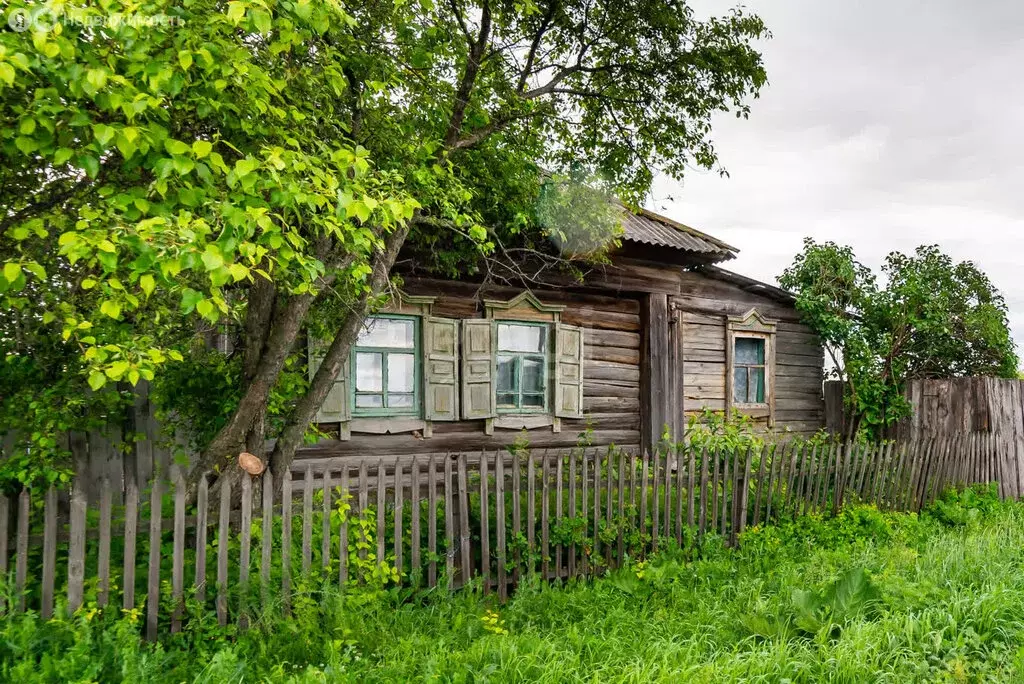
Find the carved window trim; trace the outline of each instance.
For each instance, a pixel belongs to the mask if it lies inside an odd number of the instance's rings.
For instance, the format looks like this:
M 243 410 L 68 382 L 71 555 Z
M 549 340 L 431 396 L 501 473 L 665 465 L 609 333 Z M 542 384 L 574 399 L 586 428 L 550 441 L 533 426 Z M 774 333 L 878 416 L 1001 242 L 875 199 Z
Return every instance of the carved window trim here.
M 731 419 L 736 413 L 756 418 L 767 418 L 768 426 L 774 428 L 775 418 L 775 400 L 776 368 L 775 357 L 777 330 L 777 321 L 764 316 L 753 307 L 742 316 L 731 316 L 726 319 L 726 416 Z M 765 345 L 764 402 L 750 403 L 737 402 L 735 394 L 735 351 L 736 339 L 750 338 L 763 340 Z

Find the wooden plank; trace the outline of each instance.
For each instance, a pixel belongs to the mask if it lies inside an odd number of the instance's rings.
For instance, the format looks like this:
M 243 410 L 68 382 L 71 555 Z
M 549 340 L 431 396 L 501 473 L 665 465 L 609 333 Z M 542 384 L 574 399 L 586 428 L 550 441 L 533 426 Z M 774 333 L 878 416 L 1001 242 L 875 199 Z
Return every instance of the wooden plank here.
M 452 458 L 451 454 L 446 454 L 444 464 L 444 493 L 445 515 L 446 560 L 447 585 L 449 590 L 454 589 L 455 564 L 454 560 L 456 552 L 455 543 L 455 524 L 453 516 L 453 486 L 452 481 L 453 477 Z
M 349 576 L 349 520 L 354 509 L 350 488 L 350 473 L 349 464 L 341 466 L 340 492 L 341 500 L 344 505 L 341 510 L 346 512 L 341 516 L 339 538 L 339 587 L 344 589 L 348 582 Z
M 313 491 L 313 472 L 308 466 L 305 471 L 303 485 L 302 534 L 301 570 L 304 577 L 308 575 L 311 567 L 312 521 Z
M 206 579 L 206 564 L 208 524 L 209 490 L 209 483 L 207 474 L 203 473 L 199 479 L 197 490 L 195 542 L 195 565 L 193 586 L 197 603 L 205 605 Z
M 613 495 L 614 477 L 614 469 L 612 461 L 612 449 L 606 451 L 606 467 L 605 500 L 604 517 L 605 523 L 608 529 L 612 529 L 614 513 Z M 612 568 L 612 546 L 610 543 L 605 545 L 605 560 L 607 569 Z
M 217 562 L 217 591 L 216 608 L 218 623 L 222 626 L 226 626 L 228 621 L 228 601 L 227 596 L 228 574 L 228 554 L 230 542 L 229 537 L 230 532 L 231 486 L 228 477 L 220 477 L 220 497 Z M 286 557 L 291 548 L 283 540 L 282 544 Z M 286 522 L 285 533 L 287 534 L 291 526 Z M 285 506 L 288 506 L 289 499 L 285 499 Z M 290 517 L 286 517 L 286 521 L 290 521 Z
M 404 465 L 396 459 L 393 481 L 394 506 L 393 510 L 394 550 L 394 567 L 401 577 L 404 568 L 403 547 L 404 485 Z
M 536 473 L 535 460 L 532 450 L 527 455 L 527 510 L 526 537 L 527 537 L 529 565 L 528 571 L 532 573 L 536 571 L 535 557 L 536 551 L 536 540 L 535 536 L 536 528 Z
M 649 467 L 650 459 L 648 453 L 644 452 L 642 459 L 642 469 L 639 496 L 639 525 L 638 529 L 642 533 L 644 532 L 647 524 L 647 509 L 649 482 Z
M 741 536 L 745 530 L 748 512 L 748 503 L 749 487 L 747 484 L 747 479 L 751 471 L 752 461 L 752 450 L 749 446 L 746 450 L 745 463 L 741 481 L 742 480 L 739 511 L 740 517 L 739 523 L 738 532 Z
M 706 447 L 702 449 L 700 483 L 699 520 L 699 526 L 698 533 L 700 538 L 703 539 L 707 528 L 708 496 L 708 485 L 709 455 Z
M 767 464 L 769 445 L 764 445 L 761 449 L 759 455 L 759 464 L 754 502 L 753 524 L 755 527 L 760 523 L 761 515 L 762 494 L 764 485 L 765 473 Z
M 548 580 L 551 576 L 550 549 L 550 528 L 551 524 L 550 513 L 550 451 L 545 449 L 542 456 L 541 471 L 542 480 L 541 487 L 541 549 L 542 577 Z
M 512 520 L 513 530 L 513 538 L 516 544 L 513 572 L 513 581 L 518 584 L 522 559 L 519 544 L 521 537 L 522 518 L 521 501 L 521 453 L 517 450 L 512 453 L 512 492 L 513 514 Z
M 331 473 L 331 468 L 325 468 L 322 475 L 322 509 L 321 532 L 321 564 L 325 571 L 330 566 L 331 558 L 331 549 L 332 547 L 331 540 L 332 484 Z
M 19 505 L 17 525 L 15 575 L 15 592 L 17 599 L 19 612 L 26 612 L 26 590 L 28 557 L 29 527 L 31 504 L 30 494 L 27 488 L 23 487 L 19 497 Z
M 685 450 L 687 457 L 687 526 L 692 533 L 695 524 L 695 485 L 696 463 L 696 451 L 692 446 L 686 445 Z
M 422 540 L 421 531 L 421 469 L 419 459 L 414 456 L 411 466 L 410 477 L 411 488 L 410 497 L 410 568 L 414 586 L 422 586 L 422 580 L 421 544 Z
M 434 588 L 437 584 L 437 509 L 438 505 L 437 486 L 437 467 L 436 458 L 432 453 L 428 459 L 428 537 L 427 544 L 429 561 L 427 571 L 427 585 Z
M 52 484 L 48 489 L 44 499 L 44 531 L 42 569 L 41 601 L 40 616 L 45 620 L 51 619 L 53 613 L 57 534 L 57 494 L 56 489 Z
M 810 509 L 811 495 L 814 479 L 816 475 L 816 466 L 819 456 L 819 444 L 812 444 L 809 451 L 806 461 L 800 494 L 802 501 L 801 511 L 803 515 L 807 515 Z
M 386 562 L 386 496 L 387 486 L 385 477 L 386 475 L 386 470 L 382 459 L 379 458 L 376 473 L 376 521 L 377 525 L 376 530 L 376 563 L 380 566 Z
M 710 519 L 709 529 L 712 533 L 718 528 L 719 494 L 719 472 L 722 456 L 720 451 L 716 450 L 714 454 L 710 456 L 712 460 L 711 476 Z
M 481 453 L 479 462 L 480 476 L 479 525 L 481 555 L 480 560 L 480 566 L 483 588 L 485 594 L 489 593 L 491 588 L 490 569 L 490 562 L 491 558 L 490 549 L 489 509 L 489 471 L 488 462 L 491 458 L 485 453 Z
M 588 495 L 589 489 L 588 466 L 588 452 L 585 448 L 581 453 L 581 497 L 580 506 L 584 538 L 589 538 L 589 517 L 587 513 L 589 500 Z M 580 570 L 582 575 L 586 576 L 589 571 L 589 558 L 585 546 L 581 550 L 581 557 Z
M 130 610 L 134 608 L 135 594 L 136 553 L 138 530 L 138 510 L 139 494 L 137 481 L 133 478 L 126 482 L 125 501 L 125 521 L 123 534 L 124 546 L 122 577 L 123 589 L 122 594 L 123 598 L 122 605 L 123 610 Z
M 564 523 L 563 514 L 564 464 L 565 454 L 558 454 L 556 462 L 556 468 L 555 520 L 560 524 Z M 560 542 L 555 548 L 555 562 L 554 564 L 556 577 L 563 577 L 563 556 L 564 546 Z
M 596 449 L 592 452 L 594 457 L 593 478 L 593 528 L 592 533 L 593 537 L 592 556 L 595 560 L 594 562 L 593 573 L 596 577 L 598 569 L 598 560 L 600 557 L 600 548 L 599 527 L 601 515 L 601 489 L 602 485 L 601 470 L 601 459 L 600 454 Z
M 252 498 L 252 479 L 249 473 L 243 472 L 241 480 L 241 509 L 240 532 L 239 575 L 239 627 L 244 630 L 248 627 L 248 607 L 247 603 L 251 556 Z
M 651 450 L 652 487 L 651 500 L 652 524 L 650 530 L 652 551 L 656 552 L 658 549 L 659 527 L 661 502 L 660 491 L 660 461 L 657 448 Z
M 282 524 L 281 545 L 282 553 L 282 598 L 285 615 L 289 613 L 291 596 L 291 571 L 292 549 L 292 479 L 290 471 L 286 469 L 282 475 L 282 482 L 281 486 L 282 492 L 281 512 Z
M 662 533 L 665 539 L 670 539 L 673 537 L 672 524 L 672 474 L 671 465 L 673 461 L 671 450 L 666 448 L 665 452 L 664 463 L 663 483 L 665 491 L 664 496 L 663 525 Z
M 636 521 L 637 511 L 637 452 L 631 452 L 629 458 L 629 521 L 631 533 L 639 529 Z M 630 550 L 631 555 L 639 552 L 639 550 Z
M 273 559 L 272 555 L 273 549 L 273 524 L 274 520 L 273 503 L 275 489 L 273 480 L 272 469 L 268 467 L 263 471 L 261 493 L 262 498 L 261 519 L 261 542 L 260 549 L 261 553 L 260 570 L 261 590 L 264 608 L 268 605 L 270 597 L 270 582 Z
M 618 451 L 618 516 L 616 522 L 618 531 L 617 540 L 617 565 L 621 565 L 625 557 L 625 540 L 624 531 L 625 509 L 625 494 L 624 490 L 625 482 L 625 466 L 626 456 L 624 452 Z
M 731 476 L 736 458 L 736 454 L 731 454 L 728 449 L 723 449 L 722 454 L 721 487 L 719 532 L 723 539 L 728 539 L 727 534 L 728 524 L 728 512 L 729 510 L 727 502 L 730 496 L 734 491 L 734 487 L 735 479 Z
M 176 475 L 174 483 L 174 525 L 172 547 L 172 598 L 174 605 L 172 616 L 171 628 L 172 634 L 181 631 L 181 622 L 184 609 L 184 566 L 185 544 L 185 519 L 186 487 L 180 469 L 176 469 Z
M 568 455 L 569 465 L 569 480 L 568 503 L 569 517 L 575 519 L 578 513 L 577 506 L 577 454 L 576 450 L 571 450 Z M 568 550 L 567 568 L 568 576 L 573 578 L 576 574 L 576 560 L 577 550 L 574 536 Z
M 506 538 L 505 480 L 504 467 L 504 454 L 497 452 L 496 456 L 495 471 L 495 494 L 496 514 L 495 518 L 496 530 L 497 560 L 497 589 L 500 602 L 507 601 L 508 593 L 506 558 L 507 551 Z
M 153 478 L 151 486 L 149 541 L 149 563 L 148 567 L 146 637 L 150 641 L 155 641 L 157 637 L 159 609 L 160 603 L 160 564 L 161 556 L 162 478 L 158 475 Z M 71 573 L 71 565 L 69 561 L 69 610 L 75 611 L 78 607 L 71 599 L 72 588 Z M 81 506 L 84 515 L 84 500 Z M 80 605 L 80 593 L 77 597 Z M 80 592 L 80 586 L 75 592 Z M 84 552 L 84 538 L 82 545 Z
M 779 479 L 777 475 L 781 470 L 781 463 L 784 457 L 786 445 L 773 444 L 769 452 L 768 477 L 766 492 L 766 496 L 765 515 L 764 520 L 765 524 L 770 524 L 772 507 L 774 500 Z
M 463 586 L 472 579 L 473 564 L 472 558 L 470 528 L 469 487 L 467 468 L 467 456 L 464 452 L 459 454 L 458 463 L 459 499 L 459 520 L 461 547 L 462 575 Z

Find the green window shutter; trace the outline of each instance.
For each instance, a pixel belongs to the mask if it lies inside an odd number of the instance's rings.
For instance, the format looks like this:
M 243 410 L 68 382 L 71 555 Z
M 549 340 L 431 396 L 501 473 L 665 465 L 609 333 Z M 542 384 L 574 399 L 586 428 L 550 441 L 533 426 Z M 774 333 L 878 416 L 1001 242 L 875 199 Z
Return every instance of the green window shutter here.
M 462 418 L 468 420 L 493 418 L 496 414 L 496 400 L 494 382 L 494 328 L 491 320 L 483 319 L 467 319 L 462 321 Z
M 348 424 L 351 419 L 348 388 L 349 362 L 346 358 L 341 370 L 315 418 L 317 423 L 340 423 L 340 433 L 343 439 L 348 435 Z M 308 365 L 310 381 L 321 365 L 325 344 L 321 341 L 309 337 L 308 348 Z
M 459 320 L 430 317 L 424 319 L 423 339 L 425 400 L 424 404 L 425 419 L 435 421 L 458 421 L 458 385 L 459 371 L 457 359 Z
M 581 327 L 555 323 L 554 389 L 555 394 L 554 411 L 555 417 L 574 418 L 582 418 L 583 376 L 583 336 Z

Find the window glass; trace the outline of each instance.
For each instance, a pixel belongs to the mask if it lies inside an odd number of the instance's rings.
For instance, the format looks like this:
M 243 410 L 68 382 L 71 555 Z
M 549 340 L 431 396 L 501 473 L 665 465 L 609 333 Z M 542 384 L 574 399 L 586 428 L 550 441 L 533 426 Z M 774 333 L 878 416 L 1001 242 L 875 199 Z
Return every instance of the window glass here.
M 762 339 L 737 337 L 735 341 L 735 361 L 736 365 L 764 365 L 764 340 Z
M 383 397 L 379 394 L 360 394 L 356 396 L 356 408 L 383 408 Z
M 375 347 L 412 349 L 415 345 L 415 326 L 413 321 L 408 319 L 376 318 L 372 317 L 367 319 L 357 338 L 356 346 L 363 347 Z
M 356 392 L 381 392 L 383 385 L 383 356 L 379 353 L 372 353 L 358 352 L 356 356 Z
M 765 370 L 763 366 L 759 368 L 749 368 L 749 385 L 748 402 L 753 403 L 760 403 L 764 402 L 764 376 Z
M 499 356 L 497 362 L 497 391 L 500 393 L 507 393 L 516 391 L 517 387 L 515 370 L 516 362 L 516 357 L 510 356 Z
M 412 354 L 398 353 L 388 354 L 388 393 L 413 393 L 415 374 L 415 358 Z
M 526 393 L 544 394 L 544 363 L 543 359 L 529 358 L 522 359 L 522 391 Z
M 734 391 L 735 401 L 739 403 L 748 403 L 748 376 L 746 367 L 736 367 L 734 370 Z
M 544 353 L 545 350 L 545 327 L 533 325 L 507 324 L 503 323 L 498 325 L 498 348 L 502 351 Z

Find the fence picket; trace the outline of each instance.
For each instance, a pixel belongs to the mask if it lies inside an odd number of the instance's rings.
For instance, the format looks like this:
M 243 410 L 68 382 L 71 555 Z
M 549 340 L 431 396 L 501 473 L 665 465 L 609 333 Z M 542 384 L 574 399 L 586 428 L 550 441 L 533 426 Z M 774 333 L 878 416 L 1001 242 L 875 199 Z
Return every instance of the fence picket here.
M 535 536 L 536 520 L 536 483 L 535 460 L 532 452 L 528 452 L 526 456 L 527 460 L 527 508 L 526 513 L 527 517 L 526 530 L 528 549 L 528 570 L 531 574 L 536 571 L 535 555 L 536 551 L 536 540 Z
M 667 540 L 673 538 L 672 521 L 672 475 L 671 464 L 673 460 L 671 450 L 666 448 L 665 453 L 664 472 L 664 476 L 663 480 L 665 489 L 664 500 L 663 535 Z M 610 455 L 609 457 L 609 468 L 610 466 Z
M 338 577 L 339 587 L 344 589 L 349 580 L 349 519 L 354 509 L 350 489 L 350 471 L 348 463 L 341 466 L 340 487 L 340 493 L 342 509 L 346 513 L 341 516 L 339 536 L 339 573 Z
M 702 448 L 701 464 L 700 487 L 699 522 L 699 528 L 698 532 L 700 539 L 703 539 L 706 531 L 707 515 L 708 473 L 709 468 L 708 459 L 708 451 L 706 447 Z
M 588 475 L 588 454 L 586 449 L 581 450 L 581 489 L 580 516 L 582 520 L 583 534 L 583 538 L 589 538 L 588 494 L 589 490 Z M 588 556 L 585 547 L 581 549 L 580 566 L 580 573 L 585 576 L 589 573 L 589 565 Z
M 146 638 L 150 641 L 155 641 L 157 637 L 160 597 L 160 564 L 162 520 L 162 502 L 161 479 L 158 473 L 152 480 L 150 510 L 149 547 L 149 564 L 148 568 Z M 75 611 L 81 600 L 81 583 L 72 580 L 72 564 L 69 558 L 69 610 Z M 83 522 L 85 509 L 84 501 L 81 506 Z M 73 592 L 77 601 L 72 600 Z M 80 496 L 84 497 L 84 491 Z
M 542 578 L 547 579 L 551 578 L 550 555 L 550 467 L 550 452 L 546 448 L 542 455 L 541 474 L 542 478 L 541 489 L 541 548 Z
M 573 519 L 577 517 L 577 456 L 576 449 L 571 449 L 568 456 L 569 462 L 569 480 L 568 505 L 569 517 Z M 576 556 L 577 550 L 574 536 L 569 544 L 567 563 L 567 572 L 570 577 L 575 576 L 576 572 Z
M 720 479 L 721 489 L 721 495 L 719 503 L 719 533 L 724 540 L 726 537 L 726 532 L 728 523 L 727 518 L 727 500 L 729 496 L 731 474 L 730 465 L 730 452 L 727 450 L 722 450 L 720 455 L 721 465 Z
M 785 450 L 785 445 L 772 445 L 770 452 L 769 450 L 768 477 L 765 498 L 766 498 L 764 522 L 768 525 L 771 521 L 771 511 L 775 494 L 774 490 L 777 484 L 777 474 L 780 470 L 781 466 L 780 464 Z
M 428 586 L 434 588 L 437 584 L 437 510 L 438 505 L 437 488 L 437 466 L 435 454 L 430 454 L 428 460 L 428 552 L 429 556 L 428 571 Z
M 172 559 L 172 598 L 174 606 L 172 615 L 171 630 L 173 634 L 181 630 L 181 622 L 184 605 L 184 562 L 185 540 L 185 499 L 186 489 L 184 479 L 179 469 L 174 484 L 174 509 Z
M 217 590 L 216 609 L 219 625 L 226 626 L 228 619 L 228 601 L 227 597 L 229 536 L 231 484 L 227 477 L 220 477 L 220 497 L 217 566 Z M 281 547 L 286 551 L 291 547 L 283 542 Z
M 241 482 L 241 504 L 239 568 L 239 627 L 244 630 L 248 625 L 247 606 L 249 575 L 250 569 L 252 513 L 252 486 L 251 475 L 247 472 L 243 472 Z
M 564 467 L 565 454 L 558 454 L 556 462 L 556 480 L 555 519 L 558 524 L 561 524 L 563 517 L 563 497 L 564 475 Z M 563 577 L 563 556 L 564 546 L 561 542 L 555 545 L 555 577 Z
M 23 487 L 19 497 L 19 507 L 17 525 L 16 552 L 15 587 L 19 612 L 26 612 L 26 592 L 29 532 L 29 522 L 31 507 L 31 500 L 29 490 Z
M 625 539 L 624 535 L 625 503 L 625 494 L 624 490 L 625 480 L 625 467 L 626 455 L 622 452 L 618 452 L 618 517 L 616 521 L 616 525 L 618 530 L 617 539 L 617 547 L 618 561 L 617 565 L 621 565 L 625 552 L 624 545 Z
M 207 540 L 209 485 L 207 474 L 203 473 L 200 477 L 197 490 L 195 544 L 195 561 L 194 586 L 196 601 L 201 605 L 205 604 L 206 573 L 206 548 Z
M 303 488 L 302 531 L 301 569 L 303 576 L 308 575 L 311 567 L 312 521 L 313 487 L 313 475 L 311 467 L 307 466 L 304 473 Z
M 421 541 L 421 482 L 420 477 L 421 469 L 418 457 L 414 456 L 411 464 L 410 483 L 411 487 L 410 498 L 410 571 L 415 586 L 420 586 L 422 582 Z
M 461 569 L 463 586 L 472 579 L 473 562 L 470 541 L 471 543 L 470 532 L 469 485 L 467 471 L 467 453 L 461 452 L 458 458 L 459 504 L 459 527 L 461 546 Z
M 125 501 L 124 547 L 122 579 L 123 584 L 122 597 L 122 609 L 131 611 L 135 606 L 136 551 L 138 530 L 138 513 L 139 493 L 137 481 L 132 477 L 126 482 Z
M 292 545 L 292 510 L 293 500 L 291 471 L 286 468 L 282 475 L 281 489 L 282 493 L 281 510 L 282 524 L 281 543 L 282 553 L 281 566 L 282 586 L 282 597 L 285 614 L 288 614 L 290 607 L 291 577 Z
M 738 531 L 741 535 L 745 530 L 748 517 L 748 507 L 749 485 L 747 479 L 751 471 L 752 461 L 752 449 L 748 446 L 746 450 L 746 455 L 744 463 L 744 468 L 742 476 L 742 486 L 740 499 L 741 503 L 739 510 L 740 518 Z M 760 489 L 760 479 L 757 487 Z
M 330 468 L 325 466 L 322 476 L 322 495 L 321 546 L 321 565 L 325 570 L 330 566 L 331 558 L 331 521 L 332 499 L 332 485 Z
M 504 472 L 504 455 L 500 451 L 496 453 L 495 475 L 496 533 L 497 555 L 497 589 L 500 601 L 504 602 L 508 596 L 506 561 L 507 550 L 506 545 L 505 477 Z
M 44 530 L 41 587 L 41 599 L 40 616 L 44 619 L 50 619 L 53 614 L 57 535 L 57 492 L 54 486 L 50 485 L 44 499 Z
M 444 465 L 444 487 L 446 558 L 447 585 L 449 589 L 454 589 L 455 557 L 455 531 L 452 504 L 453 500 L 452 485 L 452 478 L 453 474 L 451 454 L 446 454 Z
M 761 516 L 761 510 L 762 492 L 765 478 L 766 462 L 768 458 L 769 445 L 764 445 L 759 452 L 759 463 L 754 504 L 752 523 L 755 527 L 759 524 Z
M 639 495 L 639 524 L 638 528 L 642 533 L 645 529 L 647 524 L 647 508 L 649 477 L 649 456 L 645 451 L 642 457 L 642 471 Z
M 480 537 L 480 565 L 484 594 L 490 593 L 490 541 L 489 518 L 489 495 L 488 456 L 486 452 L 481 452 L 480 463 L 480 490 L 479 513 Z M 545 508 L 545 519 L 547 517 Z
M 400 575 L 404 570 L 403 546 L 403 529 L 404 501 L 404 465 L 396 459 L 393 481 L 394 485 L 394 502 L 393 517 L 394 539 L 394 568 Z
M 513 512 L 512 516 L 513 538 L 515 545 L 515 553 L 513 571 L 513 581 L 518 584 L 522 560 L 519 541 L 521 539 L 522 527 L 521 492 L 521 455 L 519 450 L 514 450 L 512 457 L 512 498 Z
M 695 505 L 695 468 L 696 450 L 691 446 L 687 446 L 685 450 L 687 457 L 687 527 L 692 533 L 695 523 L 694 507 Z
M 656 447 L 652 452 L 650 457 L 652 473 L 651 510 L 652 515 L 651 534 L 651 547 L 653 552 L 657 552 L 658 546 L 660 513 L 661 501 L 659 493 L 660 479 L 659 455 Z M 597 536 L 596 523 L 596 516 L 595 519 L 595 530 L 594 535 L 596 540 Z M 594 459 L 598 462 L 596 467 L 599 467 L 599 456 Z M 645 499 L 647 491 L 645 487 Z M 595 543 L 595 553 L 596 551 L 596 541 Z
M 273 512 L 274 484 L 272 471 L 269 467 L 264 470 L 262 479 L 261 546 L 260 545 L 261 556 L 260 569 L 261 589 L 264 606 L 269 602 L 270 579 L 273 559 L 272 555 L 273 547 L 272 541 L 273 535 Z
M 593 536 L 592 557 L 597 560 L 600 556 L 599 522 L 601 517 L 601 487 L 602 485 L 600 453 L 594 449 L 594 457 L 593 480 L 594 489 L 593 494 Z M 594 574 L 596 575 L 598 569 L 595 561 Z
M 386 471 L 384 464 L 383 459 L 379 459 L 377 464 L 376 479 L 376 540 L 377 544 L 376 553 L 376 561 L 379 566 L 386 562 L 386 492 L 387 488 L 385 479 Z

